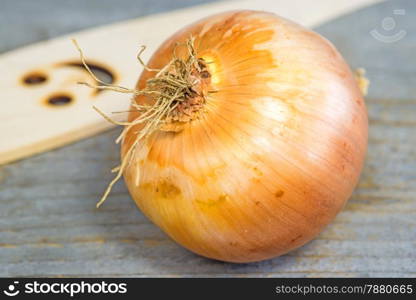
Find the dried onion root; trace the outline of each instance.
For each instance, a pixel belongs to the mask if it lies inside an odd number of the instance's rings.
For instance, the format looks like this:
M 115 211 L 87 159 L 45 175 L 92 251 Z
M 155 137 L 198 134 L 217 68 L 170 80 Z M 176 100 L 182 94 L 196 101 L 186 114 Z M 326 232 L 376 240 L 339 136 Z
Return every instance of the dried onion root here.
M 143 45 L 137 56 L 137 59 L 145 70 L 156 73 L 154 77 L 148 80 L 145 88 L 141 90 L 137 89 L 131 89 L 124 87 L 107 83 L 99 79 L 92 71 L 86 61 L 84 54 L 77 41 L 73 38 L 72 41 L 79 53 L 81 61 L 86 70 L 97 84 L 92 84 L 85 82 L 77 82 L 93 89 L 106 90 L 122 93 L 132 94 L 133 96 L 142 95 L 146 96 L 152 99 L 153 104 L 149 105 L 138 105 L 133 97 L 131 104 L 135 111 L 140 113 L 140 117 L 131 122 L 119 122 L 110 117 L 95 106 L 92 107 L 106 120 L 115 125 L 125 126 L 123 130 L 116 140 L 117 144 L 121 142 L 129 130 L 139 124 L 145 123 L 145 126 L 137 133 L 137 137 L 124 156 L 120 165 L 110 170 L 117 173 L 115 177 L 108 185 L 102 197 L 96 205 L 97 208 L 103 204 L 111 191 L 113 186 L 121 177 L 126 167 L 130 162 L 141 140 L 146 141 L 149 136 L 163 126 L 179 120 L 177 115 L 175 115 L 175 111 L 180 103 L 186 100 L 188 96 L 198 93 L 195 88 L 198 84 L 198 82 L 193 74 L 195 70 L 199 73 L 204 72 L 205 67 L 205 62 L 200 59 L 197 59 L 194 46 L 194 39 L 191 35 L 184 44 L 177 43 L 173 52 L 173 59 L 161 69 L 149 69 L 140 57 L 146 48 Z M 185 46 L 188 52 L 188 56 L 185 60 L 175 56 L 176 48 L 180 46 Z M 205 98 L 204 93 L 199 93 L 198 96 Z

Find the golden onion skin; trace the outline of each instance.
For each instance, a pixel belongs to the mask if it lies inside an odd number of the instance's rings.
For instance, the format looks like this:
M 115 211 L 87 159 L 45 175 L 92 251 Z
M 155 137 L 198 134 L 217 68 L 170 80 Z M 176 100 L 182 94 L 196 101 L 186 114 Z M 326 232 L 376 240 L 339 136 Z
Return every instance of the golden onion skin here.
M 211 77 L 211 89 L 219 92 L 209 94 L 201 117 L 185 124 L 180 132 L 156 131 L 142 146 L 123 173 L 130 193 L 141 210 L 173 239 L 190 250 L 206 257 L 229 262 L 252 262 L 279 256 L 310 241 L 336 216 L 350 196 L 358 180 L 366 153 L 368 122 L 363 98 L 350 69 L 333 45 L 318 34 L 273 14 L 254 11 L 233 11 L 208 17 L 183 29 L 164 42 L 151 58 L 148 67 L 161 68 L 171 60 L 175 43 L 184 41 L 194 35 L 197 54 L 207 61 Z M 122 145 L 123 156 L 136 138 L 137 127 L 130 130 Z M 142 89 L 147 81 L 155 73 L 144 71 L 136 85 Z M 135 99 L 139 103 L 146 101 L 141 95 Z M 130 113 L 129 120 L 137 118 L 137 113 Z

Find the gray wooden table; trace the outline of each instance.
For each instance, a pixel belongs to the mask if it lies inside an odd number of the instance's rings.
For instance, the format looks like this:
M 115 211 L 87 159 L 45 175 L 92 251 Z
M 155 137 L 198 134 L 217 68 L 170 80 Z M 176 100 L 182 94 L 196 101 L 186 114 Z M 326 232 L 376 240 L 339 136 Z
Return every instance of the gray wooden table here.
M 258 263 L 246 264 L 228 264 L 205 259 L 191 253 L 177 245 L 147 220 L 135 206 L 122 182 L 118 183 L 109 199 L 101 209 L 95 210 L 95 204 L 112 175 L 108 171 L 118 163 L 118 149 L 113 142 L 118 133 L 117 129 L 63 148 L 4 166 L 0 168 L 0 276 L 270 276 L 274 277 L 291 276 L 416 276 L 416 20 L 416 1 L 403 0 L 379 4 L 340 18 L 316 29 L 335 44 L 353 67 L 365 67 L 372 84 L 367 100 L 370 122 L 369 150 L 363 174 L 357 189 L 344 210 L 330 226 L 316 239 L 305 246 L 282 257 Z M 20 1 L 2 0 L 0 14 L 0 51 L 5 51 L 27 43 L 86 27 L 187 5 L 190 1 L 87 1 Z M 388 38 L 401 30 L 406 30 L 406 36 L 393 43 L 374 38 L 369 32 L 374 29 Z M 382 22 L 385 17 L 394 17 L 396 27 L 387 31 Z M 393 9 L 404 9 L 405 15 L 394 13 Z

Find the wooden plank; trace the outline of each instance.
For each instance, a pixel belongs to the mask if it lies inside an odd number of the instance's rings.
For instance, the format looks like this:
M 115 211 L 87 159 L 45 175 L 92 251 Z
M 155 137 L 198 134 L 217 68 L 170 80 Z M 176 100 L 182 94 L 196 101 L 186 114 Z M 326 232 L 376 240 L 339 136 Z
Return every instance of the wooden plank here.
M 315 28 L 335 43 L 353 67 L 365 67 L 372 83 L 367 101 L 370 120 L 369 147 L 365 168 L 357 189 L 344 210 L 318 238 L 299 249 L 279 258 L 253 264 L 228 264 L 205 259 L 191 253 L 177 245 L 147 220 L 135 206 L 122 182 L 117 184 L 112 195 L 98 211 L 94 205 L 111 177 L 109 169 L 118 163 L 118 148 L 113 142 L 120 129 L 116 129 L 57 150 L 4 166 L 0 167 L 0 276 L 171 276 L 254 276 L 259 277 L 394 276 L 416 277 L 416 134 L 416 100 L 415 95 L 416 77 L 413 62 L 416 37 L 409 34 L 397 43 L 387 44 L 373 39 L 369 33 L 372 29 L 380 27 L 381 19 L 392 15 L 392 9 L 406 9 L 406 15 L 402 18 L 393 15 L 397 22 L 397 30 L 404 29 L 409 33 L 416 32 L 416 3 L 411 0 L 401 0 L 379 4 Z
M 146 58 L 165 39 L 180 28 L 210 14 L 237 8 L 236 1 L 225 1 L 146 17 L 91 29 L 19 49 L 0 56 L 0 69 L 7 70 L 7 74 L 0 82 L 0 92 L 3 108 L 0 112 L 0 164 L 5 163 L 66 144 L 113 127 L 90 107 L 95 104 L 108 113 L 128 110 L 130 97 L 124 94 L 107 92 L 97 93 L 75 84 L 80 81 L 93 82 L 89 76 L 81 67 L 75 68 L 79 61 L 78 53 L 70 42 L 71 37 L 77 38 L 85 51 L 91 62 L 108 71 L 112 74 L 116 84 L 133 88 L 140 73 L 136 59 L 139 43 L 147 45 L 151 50 L 144 54 Z M 312 2 L 307 0 L 283 1 L 266 0 L 252 1 L 238 1 L 238 9 L 265 9 L 285 16 L 308 26 L 321 22 L 342 13 L 378 0 L 344 0 L 335 2 L 326 0 Z M 120 118 L 127 117 L 123 113 Z

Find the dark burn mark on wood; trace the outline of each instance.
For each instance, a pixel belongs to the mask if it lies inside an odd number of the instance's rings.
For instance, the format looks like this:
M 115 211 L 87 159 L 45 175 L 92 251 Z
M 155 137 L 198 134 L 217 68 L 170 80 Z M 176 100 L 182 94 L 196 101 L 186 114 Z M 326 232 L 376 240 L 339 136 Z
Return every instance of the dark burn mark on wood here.
M 36 85 L 45 83 L 48 79 L 47 75 L 41 72 L 39 72 L 35 71 L 37 72 L 32 72 L 27 74 L 22 78 L 22 82 L 26 85 Z
M 51 106 L 64 106 L 70 104 L 73 100 L 72 96 L 64 93 L 59 93 L 61 94 L 56 94 L 51 96 L 47 98 L 47 104 Z
M 109 68 L 104 66 L 97 63 L 87 63 L 87 64 L 90 69 L 98 79 L 99 79 L 107 84 L 113 84 L 116 80 L 115 72 L 111 71 Z M 60 66 L 67 67 L 71 67 L 80 68 L 86 71 L 87 71 L 81 61 L 71 61 L 64 63 L 60 64 Z M 104 90 L 96 89 L 94 94 L 98 94 Z

